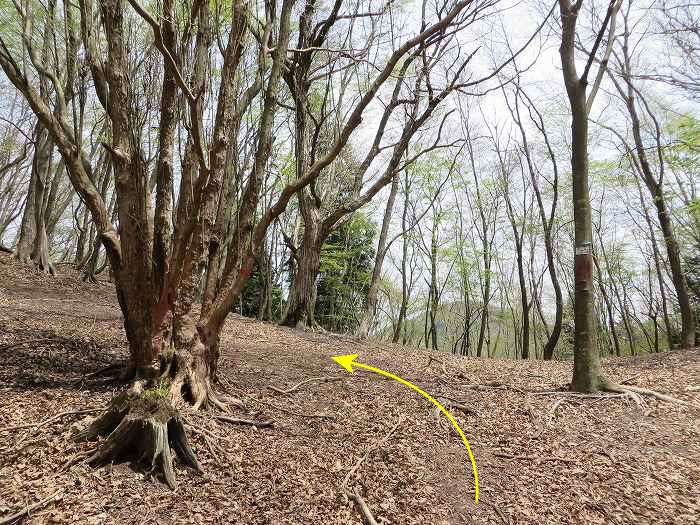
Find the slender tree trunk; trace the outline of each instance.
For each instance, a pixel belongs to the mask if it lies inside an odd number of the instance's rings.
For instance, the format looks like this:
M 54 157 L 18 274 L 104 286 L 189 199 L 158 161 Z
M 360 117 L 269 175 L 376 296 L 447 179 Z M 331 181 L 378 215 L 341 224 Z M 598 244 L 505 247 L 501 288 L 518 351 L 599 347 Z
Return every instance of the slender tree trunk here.
M 562 28 L 560 55 L 564 80 L 572 116 L 571 162 L 572 174 L 572 194 L 574 221 L 574 366 L 571 389 L 580 392 L 594 392 L 600 389 L 605 381 L 601 374 L 599 355 L 595 335 L 595 311 L 593 300 L 592 226 L 588 174 L 588 115 L 599 86 L 602 75 L 606 68 L 614 40 L 615 17 L 620 4 L 615 0 L 611 0 L 603 23 L 587 61 L 584 71 L 580 78 L 576 70 L 576 25 L 582 2 L 572 5 L 569 0 L 559 0 Z M 608 27 L 610 23 L 606 53 L 599 66 L 599 70 L 589 96 L 587 98 L 588 75 L 599 45 Z
M 364 314 L 358 332 L 360 339 L 366 339 L 375 318 L 378 295 L 379 282 L 383 264 L 387 251 L 388 234 L 395 201 L 399 186 L 399 173 L 397 172 L 393 177 L 387 202 L 385 209 L 373 271 L 368 289 Z
M 24 263 L 28 263 L 31 259 L 33 241 L 36 235 L 35 216 L 34 208 L 35 204 L 36 172 L 32 167 L 29 186 L 28 188 L 20 227 L 15 245 L 14 257 L 18 260 Z
M 438 351 L 438 338 L 437 325 L 436 321 L 439 299 L 437 276 L 438 229 L 439 219 L 440 218 L 433 216 L 433 226 L 431 236 L 430 254 L 431 270 L 431 274 L 429 300 L 429 314 L 430 324 L 431 344 L 433 351 Z M 426 347 L 429 346 L 426 339 Z
M 482 304 L 481 319 L 477 347 L 476 353 L 477 357 L 482 357 L 482 350 L 484 347 L 489 319 L 489 304 L 491 292 L 491 281 L 490 270 L 487 270 L 484 278 L 484 282 L 482 294 Z M 487 256 L 484 255 L 485 268 L 489 268 L 486 266 Z M 489 353 L 487 346 L 487 358 Z
M 51 171 L 53 144 L 48 133 L 42 128 L 40 134 L 42 138 L 37 143 L 37 155 L 33 167 L 35 180 L 34 197 L 34 215 L 35 235 L 32 248 L 31 258 L 38 269 L 46 273 L 55 274 L 55 269 L 50 259 L 48 241 L 46 230 L 46 183 Z
M 654 189 L 654 198 L 659 220 L 664 237 L 672 279 L 678 300 L 681 313 L 682 330 L 680 336 L 680 348 L 690 348 L 694 346 L 695 334 L 695 320 L 684 274 L 682 270 L 682 264 L 669 213 L 665 201 L 661 187 L 657 185 Z
M 622 48 L 623 52 L 622 75 L 627 87 L 626 91 L 619 83 L 614 81 L 617 88 L 625 101 L 632 125 L 632 131 L 639 168 L 655 205 L 660 226 L 663 234 L 671 275 L 679 305 L 681 316 L 680 348 L 689 348 L 694 346 L 695 334 L 695 321 L 693 308 L 691 304 L 686 281 L 683 271 L 679 248 L 675 236 L 663 186 L 664 168 L 664 159 L 661 151 L 660 130 L 657 122 L 642 96 L 634 87 L 632 77 L 632 70 L 629 46 L 629 32 L 627 16 L 625 16 L 625 31 Z M 641 133 L 641 124 L 636 103 L 638 96 L 644 105 L 656 128 L 656 148 L 658 153 L 659 167 L 658 179 L 649 162 Z
M 664 281 L 660 258 L 660 254 L 655 231 L 646 204 L 644 203 L 640 181 L 638 177 L 635 177 L 646 223 L 648 228 L 651 243 L 654 262 L 654 267 L 656 271 L 662 308 L 667 340 L 670 348 L 672 345 L 672 341 L 676 340 L 676 335 L 671 323 L 668 311 L 666 292 L 666 286 Z M 650 287 L 650 294 L 652 293 Z
M 501 161 L 501 168 L 504 179 L 504 197 L 506 204 L 507 215 L 513 231 L 519 282 L 522 318 L 521 323 L 521 355 L 522 359 L 529 359 L 530 331 L 530 317 L 529 315 L 531 303 L 528 299 L 527 286 L 525 275 L 523 252 L 523 241 L 525 224 L 521 224 L 521 228 L 519 231 L 509 193 L 510 189 L 508 178 L 507 168 L 504 163 L 499 149 L 498 154 Z
M 79 217 L 76 217 L 75 225 L 79 232 L 77 239 L 74 258 L 74 262 L 77 266 L 84 260 L 86 240 L 89 240 L 89 233 L 91 225 L 89 221 L 89 211 L 87 206 L 81 205 L 78 211 L 83 213 L 79 213 Z
M 593 259 L 599 282 L 599 286 L 606 308 L 608 325 L 612 336 L 615 353 L 617 357 L 621 356 L 620 344 L 615 324 L 612 305 L 610 298 L 607 292 L 600 266 L 598 262 L 598 258 L 594 255 Z
M 402 330 L 405 326 L 408 303 L 408 278 L 407 273 L 408 247 L 409 239 L 405 232 L 402 236 L 401 275 L 402 283 L 402 290 L 401 303 L 399 309 L 399 313 L 392 340 L 396 344 L 401 336 Z M 402 231 L 406 231 L 408 222 L 407 218 L 409 202 L 410 185 L 408 178 L 408 174 L 406 171 L 404 183 L 404 198 L 401 223 Z M 404 343 L 406 338 L 404 329 Z

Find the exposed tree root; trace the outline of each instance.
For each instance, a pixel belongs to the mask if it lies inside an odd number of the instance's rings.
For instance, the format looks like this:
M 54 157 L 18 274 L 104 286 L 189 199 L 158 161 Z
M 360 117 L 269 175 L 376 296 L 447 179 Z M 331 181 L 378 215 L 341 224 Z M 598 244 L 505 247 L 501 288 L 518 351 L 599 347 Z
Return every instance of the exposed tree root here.
M 127 459 L 131 459 L 145 466 L 149 473 L 157 472 L 162 474 L 166 483 L 171 489 L 175 489 L 176 485 L 170 448 L 172 447 L 182 462 L 196 471 L 201 473 L 201 468 L 188 443 L 184 427 L 181 419 L 165 398 L 153 396 L 149 390 L 139 396 L 132 392 L 117 396 L 103 415 L 96 420 L 86 429 L 75 436 L 76 441 L 92 440 L 100 436 L 108 437 L 86 461 L 94 467 Z
M 113 363 L 102 368 L 96 371 L 85 374 L 79 377 L 72 380 L 72 381 L 77 383 L 85 381 L 85 380 L 103 376 L 112 376 L 121 377 L 124 373 L 124 363 Z
M 611 382 L 604 377 L 598 379 L 598 392 L 553 391 L 547 391 L 529 392 L 533 395 L 553 395 L 565 397 L 571 397 L 583 399 L 602 399 L 608 397 L 620 397 L 618 396 L 611 396 L 608 394 L 619 394 L 626 395 L 647 396 L 655 398 L 662 401 L 684 405 L 691 405 L 693 404 L 680 399 L 649 389 L 631 385 L 622 384 L 635 378 L 637 376 L 627 379 L 620 384 Z
M 684 405 L 689 405 L 686 401 L 652 390 L 640 387 L 629 385 L 615 384 L 606 382 L 603 388 L 604 391 L 623 394 L 625 393 L 632 392 L 637 394 L 649 396 L 658 399 L 662 401 Z
M 221 399 L 217 395 L 209 379 L 201 377 L 195 369 L 188 367 L 179 371 L 176 375 L 170 386 L 168 396 L 172 404 L 176 405 L 183 397 L 188 399 L 191 403 L 194 410 L 198 410 L 208 407 L 215 407 L 224 412 L 229 413 L 229 406 Z

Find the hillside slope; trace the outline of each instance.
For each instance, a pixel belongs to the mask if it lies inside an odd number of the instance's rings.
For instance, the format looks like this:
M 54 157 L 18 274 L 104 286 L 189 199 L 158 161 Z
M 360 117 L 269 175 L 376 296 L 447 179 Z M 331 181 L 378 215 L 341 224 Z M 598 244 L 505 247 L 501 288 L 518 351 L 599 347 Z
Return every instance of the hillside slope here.
M 205 472 L 200 476 L 176 465 L 179 488 L 174 492 L 126 464 L 94 470 L 77 461 L 94 445 L 71 443 L 69 428 L 84 425 L 90 414 L 75 412 L 103 407 L 122 386 L 111 378 L 88 375 L 125 358 L 126 346 L 113 290 L 109 284 L 85 285 L 65 265 L 57 278 L 42 276 L 0 254 L 0 520 L 57 492 L 59 496 L 21 518 L 30 523 L 126 523 L 360 524 L 360 513 L 342 492 L 343 480 L 368 450 L 372 449 L 348 481 L 348 488 L 361 494 L 380 523 L 409 524 L 493 523 L 696 523 L 700 514 L 700 409 L 645 399 L 641 405 L 628 397 L 574 397 L 555 392 L 570 379 L 570 364 L 461 358 L 398 347 L 365 345 L 331 335 L 305 333 L 234 316 L 228 321 L 221 347 L 221 388 L 245 404 L 232 415 L 258 420 L 274 420 L 273 428 L 240 427 L 213 418 L 210 412 L 186 412 L 190 436 Z M 700 384 L 700 352 L 696 350 L 622 360 L 605 360 L 603 366 L 610 378 L 662 391 L 700 404 L 700 392 L 688 388 Z M 448 420 L 435 414 L 431 403 L 400 383 L 359 368 L 352 375 L 338 366 L 331 356 L 359 353 L 358 361 L 387 370 L 414 383 L 433 396 L 457 401 L 469 410 L 450 409 L 470 443 L 479 470 L 480 502 L 474 503 L 474 480 L 466 449 Z M 286 390 L 315 377 L 287 395 L 270 388 Z

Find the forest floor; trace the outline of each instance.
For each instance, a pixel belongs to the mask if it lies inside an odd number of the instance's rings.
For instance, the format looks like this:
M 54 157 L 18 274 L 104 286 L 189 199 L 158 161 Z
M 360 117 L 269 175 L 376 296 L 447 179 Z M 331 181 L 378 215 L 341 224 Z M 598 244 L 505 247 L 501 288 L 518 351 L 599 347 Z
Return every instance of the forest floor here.
M 220 387 L 246 404 L 232 415 L 275 422 L 272 428 L 239 427 L 214 418 L 212 412 L 185 412 L 190 440 L 205 470 L 201 476 L 175 463 L 178 487 L 174 492 L 129 463 L 95 470 L 73 460 L 94 447 L 94 443 L 73 443 L 70 430 L 83 426 L 123 386 L 111 378 L 88 375 L 125 358 L 126 344 L 113 288 L 107 283 L 83 284 L 69 266 L 60 266 L 58 277 L 43 276 L 0 253 L 0 525 L 7 517 L 56 495 L 19 519 L 27 523 L 107 523 L 130 524 L 210 523 L 269 524 L 358 524 L 361 515 L 342 490 L 345 477 L 368 451 L 346 485 L 365 499 L 380 524 L 532 523 L 631 524 L 700 523 L 700 408 L 624 396 L 583 398 L 557 393 L 570 380 L 571 362 L 529 362 L 456 357 L 389 345 L 360 344 L 349 338 L 297 331 L 236 316 L 228 320 L 221 346 Z M 603 361 L 605 373 L 612 379 L 661 391 L 700 405 L 700 352 L 696 350 Z M 469 410 L 449 409 L 469 440 L 478 469 L 480 502 L 474 503 L 474 479 L 468 453 L 455 429 L 425 398 L 398 382 L 358 367 L 351 375 L 330 357 L 358 353 L 357 361 L 395 373 L 439 399 L 456 400 Z M 286 390 L 303 381 L 321 376 L 284 395 L 268 387 Z

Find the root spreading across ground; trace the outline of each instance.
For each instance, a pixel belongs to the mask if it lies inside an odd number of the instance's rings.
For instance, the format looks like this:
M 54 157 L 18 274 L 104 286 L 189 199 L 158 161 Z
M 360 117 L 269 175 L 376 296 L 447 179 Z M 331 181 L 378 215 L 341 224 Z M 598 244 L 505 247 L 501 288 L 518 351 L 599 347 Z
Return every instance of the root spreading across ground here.
M 571 394 L 561 389 L 570 379 L 571 364 L 460 358 L 386 345 L 361 345 L 349 338 L 301 332 L 234 316 L 227 322 L 221 347 L 220 384 L 231 412 L 182 410 L 182 424 L 201 469 L 190 468 L 180 459 L 173 459 L 176 491 L 150 472 L 147 466 L 165 453 L 153 447 L 146 461 L 105 464 L 94 454 L 105 441 L 75 441 L 122 387 L 109 371 L 127 355 L 120 315 L 110 284 L 83 284 L 68 268 L 55 277 L 42 276 L 0 254 L 0 523 L 123 523 L 356 524 L 362 521 L 388 524 L 535 523 L 627 524 L 632 523 L 697 523 L 700 506 L 700 351 L 672 352 L 629 359 L 604 359 L 604 371 L 613 382 L 662 392 L 686 403 L 679 404 L 629 392 L 599 395 Z M 331 356 L 358 353 L 364 362 L 406 378 L 445 404 L 465 432 L 479 468 L 480 498 L 474 503 L 474 481 L 467 452 L 452 425 L 425 400 L 399 383 L 359 369 L 352 375 L 339 368 Z

